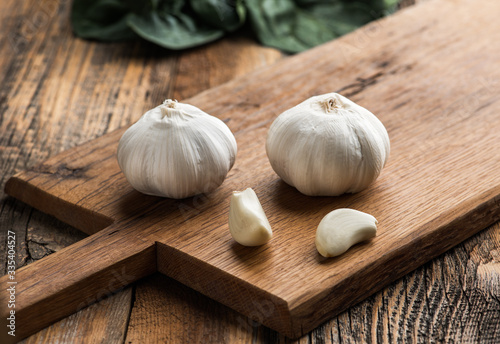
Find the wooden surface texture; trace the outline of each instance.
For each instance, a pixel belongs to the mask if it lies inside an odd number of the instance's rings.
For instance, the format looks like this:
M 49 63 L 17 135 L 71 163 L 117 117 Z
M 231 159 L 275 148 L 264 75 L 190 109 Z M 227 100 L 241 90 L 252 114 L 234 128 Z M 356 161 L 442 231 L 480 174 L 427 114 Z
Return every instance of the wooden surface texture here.
M 92 170 L 69 164 L 38 164 L 48 157 L 132 122 L 150 106 L 167 97 L 184 99 L 215 85 L 282 58 L 281 53 L 258 46 L 247 37 L 233 36 L 209 46 L 175 54 L 143 43 L 106 45 L 72 38 L 67 21 L 68 3 L 44 2 L 34 6 L 3 2 L 2 19 L 11 30 L 2 32 L 0 73 L 5 81 L 0 89 L 2 185 L 17 171 L 32 168 L 34 175 L 65 181 L 57 200 L 91 194 L 78 206 L 106 214 L 97 218 L 93 212 L 86 212 L 79 218 L 61 208 L 52 209 L 55 215 L 91 234 L 109 224 L 118 210 L 93 201 L 126 189 L 118 174 L 107 180 L 108 189 L 102 196 L 92 196 L 93 188 L 78 187 L 68 193 L 67 185 L 88 177 Z M 387 21 L 376 23 L 332 46 L 331 59 L 337 68 L 331 86 L 367 106 L 384 120 L 384 113 L 400 109 L 400 116 L 387 124 L 391 137 L 397 144 L 391 158 L 400 150 L 413 152 L 411 156 L 393 159 L 376 187 L 383 190 L 395 180 L 413 180 L 424 177 L 434 169 L 417 168 L 427 166 L 426 151 L 438 152 L 434 162 L 444 166 L 433 178 L 436 182 L 423 189 L 417 213 L 425 217 L 434 210 L 425 200 L 445 177 L 456 176 L 445 202 L 436 206 L 446 208 L 446 201 L 457 201 L 457 206 L 438 220 L 446 223 L 491 199 L 490 210 L 498 206 L 498 172 L 498 145 L 490 142 L 499 119 L 490 113 L 498 107 L 498 69 L 487 70 L 499 60 L 498 46 L 488 44 L 489 40 L 496 41 L 494 21 L 470 21 L 468 41 L 461 41 L 457 23 L 466 23 L 471 12 L 486 19 L 498 11 L 498 5 L 489 3 L 479 9 L 470 1 L 453 2 L 436 0 L 404 13 L 400 24 L 405 30 L 389 30 Z M 325 323 L 297 341 L 301 342 L 382 341 L 436 341 L 495 342 L 500 338 L 500 308 L 499 229 L 497 223 Z M 102 251 L 97 259 L 90 250 L 85 258 L 98 264 L 83 264 L 80 271 L 95 280 L 100 264 L 107 265 L 115 279 L 106 291 L 84 301 L 84 305 L 92 305 L 30 337 L 25 342 L 214 342 L 287 342 L 291 340 L 160 274 L 147 277 L 117 293 L 117 289 L 155 270 L 155 252 L 160 256 L 159 265 L 170 273 L 175 271 L 162 256 L 173 253 L 165 245 L 153 251 L 145 237 L 122 257 Z M 58 254 L 71 268 L 71 253 L 95 240 L 102 240 L 114 246 L 120 245 L 120 236 L 133 230 L 129 227 L 103 232 L 85 239 L 82 233 L 12 198 L 3 197 L 0 218 L 4 243 L 7 229 L 16 232 L 16 262 L 19 267 L 46 256 L 75 241 L 80 241 Z M 259 106 L 239 95 L 238 110 L 259 114 L 243 122 L 228 121 L 238 139 L 248 137 L 248 129 L 265 132 L 273 93 L 264 86 L 252 96 L 259 96 Z M 189 200 L 185 209 L 192 218 L 218 200 L 226 200 L 228 190 L 246 167 L 236 165 L 225 186 L 214 196 Z M 276 191 L 284 196 L 277 204 L 297 204 L 303 197 L 278 181 L 268 168 L 260 174 L 266 183 L 272 175 L 271 188 L 256 188 L 267 200 Z M 191 99 L 230 119 L 233 100 L 229 92 L 222 92 L 222 103 L 210 103 L 212 92 L 235 89 L 233 84 Z M 438 252 L 432 246 L 434 240 L 462 240 L 490 221 L 483 216 L 479 221 L 451 225 L 455 238 L 437 238 L 421 243 L 428 252 Z M 153 200 L 126 190 L 125 202 L 120 211 L 139 215 Z M 420 124 L 430 120 L 438 121 L 431 132 L 419 132 L 420 125 L 412 125 L 416 132 L 398 135 L 398 126 L 405 127 L 407 120 Z M 465 122 L 467 129 L 459 140 L 444 141 L 439 134 L 463 127 Z M 314 85 L 312 80 L 299 85 L 289 82 L 290 90 L 306 88 L 307 92 L 320 91 L 324 85 Z M 255 253 L 233 246 L 221 254 L 237 254 L 251 262 Z M 257 151 L 262 143 L 244 140 L 239 156 Z M 262 303 L 250 317 L 261 321 L 269 311 L 269 305 Z M 327 208 L 329 201 L 323 198 L 314 202 L 305 212 Z M 393 44 L 400 44 L 402 58 L 383 55 Z M 397 167 L 400 160 L 409 159 L 417 165 L 414 171 Z M 283 108 L 302 95 L 299 90 L 278 105 Z M 364 195 L 344 197 L 341 201 L 353 204 L 361 197 L 371 197 L 369 191 Z M 50 288 L 50 277 L 42 272 L 32 274 Z M 418 38 L 421 47 L 438 40 L 442 45 L 418 50 L 414 48 Z M 465 157 L 462 161 L 449 152 L 464 147 Z M 429 259 L 420 252 L 414 256 L 418 265 Z M 429 84 L 422 84 L 418 69 L 428 74 Z M 73 161 L 92 161 L 92 156 L 73 156 Z M 469 38 L 488 31 L 488 39 L 474 40 Z M 6 256 L 7 244 L 0 248 L 2 263 Z M 48 265 L 59 260 L 50 256 L 43 259 Z M 73 294 L 90 287 L 78 284 Z M 483 181 L 473 185 L 473 190 L 463 188 L 476 180 Z M 404 272 L 407 267 L 396 267 L 394 275 Z M 19 306 L 33 301 L 24 299 L 19 295 Z M 418 105 L 428 110 L 419 117 Z M 263 161 L 261 154 L 255 152 L 255 161 Z M 397 96 L 383 91 L 399 89 Z M 141 265 L 129 264 L 133 261 L 153 263 Z M 436 81 L 435 75 L 444 75 L 448 78 Z M 273 286 L 259 285 L 260 289 L 271 290 Z M 222 245 L 230 245 L 230 239 L 224 237 Z M 106 259 L 121 263 L 108 266 Z M 383 109 L 387 102 L 397 108 Z M 50 317 L 49 304 L 42 304 Z M 406 150 L 412 145 L 419 145 L 417 150 Z M 113 147 L 105 145 L 103 151 L 112 151 Z M 272 68 L 259 73 L 265 77 Z M 117 134 L 107 136 L 112 143 Z M 456 14 L 447 19 L 446 11 Z M 407 93 L 418 98 L 405 99 Z M 46 203 L 33 204 L 43 209 Z M 474 157 L 488 156 L 486 161 Z M 104 162 L 114 164 L 112 157 Z M 404 190 L 413 197 L 412 190 Z

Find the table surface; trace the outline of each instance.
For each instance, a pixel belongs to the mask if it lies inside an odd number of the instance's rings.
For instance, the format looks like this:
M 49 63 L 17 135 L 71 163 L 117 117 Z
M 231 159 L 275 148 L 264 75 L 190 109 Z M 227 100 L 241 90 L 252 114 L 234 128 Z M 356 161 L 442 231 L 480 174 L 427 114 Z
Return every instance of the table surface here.
M 18 268 L 48 255 L 85 237 L 83 233 L 6 195 L 3 190 L 6 180 L 14 174 L 69 148 L 131 123 L 152 104 L 160 103 L 164 98 L 184 99 L 262 66 L 277 62 L 285 56 L 277 50 L 260 46 L 247 33 L 238 33 L 206 46 L 181 52 L 168 51 L 144 42 L 106 44 L 79 40 L 72 35 L 69 20 L 70 1 L 11 1 L 0 2 L 0 20 L 3 26 L 0 36 L 0 151 L 0 260 L 2 274 L 6 274 L 7 230 L 16 232 L 16 264 Z M 400 279 L 294 342 L 380 342 L 421 341 L 500 342 L 500 224 L 496 224 Z M 111 295 L 25 339 L 23 343 L 85 342 L 126 343 L 166 342 L 243 343 L 284 343 L 292 341 L 277 333 L 163 275 L 155 274 Z M 137 88 L 137 78 L 146 79 L 154 88 Z M 110 105 L 123 107 L 123 113 L 111 113 L 105 109 Z

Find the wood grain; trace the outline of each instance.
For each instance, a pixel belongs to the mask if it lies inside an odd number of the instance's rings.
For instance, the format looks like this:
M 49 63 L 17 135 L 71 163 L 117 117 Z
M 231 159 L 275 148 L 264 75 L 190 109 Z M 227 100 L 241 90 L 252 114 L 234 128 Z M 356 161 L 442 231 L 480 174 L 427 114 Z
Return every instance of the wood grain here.
M 55 343 L 59 342 L 66 343 L 123 343 L 125 339 L 124 337 L 127 331 L 128 318 L 131 310 L 133 295 L 133 289 L 129 287 L 119 292 L 111 294 L 102 298 L 99 303 L 95 303 L 70 317 L 64 319 L 53 325 L 42 330 L 35 336 L 29 337 L 22 342 L 26 344 L 47 343 Z M 92 333 L 93 340 L 85 334 Z
M 495 256 L 470 254 L 469 249 L 483 247 L 479 252 L 485 252 L 484 247 L 489 247 L 494 253 L 498 243 L 498 234 L 492 236 L 480 234 L 467 242 L 465 250 L 462 245 L 445 255 L 446 260 L 442 257 L 425 266 L 424 272 L 419 270 L 403 279 L 403 283 L 396 283 L 362 304 L 366 306 L 359 311 L 356 307 L 345 313 L 301 340 L 302 343 L 320 340 L 336 341 L 340 340 L 333 334 L 341 334 L 346 340 L 361 338 L 357 331 L 361 328 L 369 329 L 366 333 L 375 334 L 385 341 L 406 338 L 418 340 L 427 339 L 439 340 L 445 338 L 468 340 L 475 342 L 482 340 L 492 342 L 498 337 L 498 318 L 481 315 L 481 309 L 494 316 L 498 302 L 488 297 L 482 298 L 477 296 L 478 292 L 488 296 L 488 292 L 498 295 L 498 291 L 495 287 Z M 44 215 L 10 199 L 4 204 L 2 216 L 3 223 L 26 221 L 29 225 L 32 218 L 30 214 L 40 217 Z M 412 307 L 416 304 L 421 305 L 423 301 L 417 300 L 409 305 L 399 296 L 403 293 L 409 292 L 413 290 L 420 290 L 417 296 L 434 295 L 430 300 L 426 300 L 427 307 Z M 268 329 L 254 327 L 253 341 L 258 339 L 268 342 L 278 342 L 283 339 Z M 468 266 L 467 275 L 471 284 L 463 285 L 453 277 L 442 279 L 442 274 L 453 272 L 463 276 L 465 269 L 454 269 L 453 266 Z M 173 313 L 170 326 L 175 327 L 181 332 L 184 325 L 174 322 L 175 316 L 185 315 L 190 309 L 184 308 Z M 141 328 L 134 327 L 136 333 L 147 337 L 147 333 L 162 330 L 157 327 L 149 327 L 145 325 Z M 395 317 L 389 315 L 387 304 L 392 305 L 398 304 L 402 313 Z M 63 227 L 63 225 L 45 216 L 47 220 L 41 226 L 53 227 Z M 207 319 L 212 317 L 215 324 L 219 316 L 217 312 L 212 315 L 209 309 L 205 314 Z M 361 311 L 368 309 L 374 316 L 367 320 Z M 444 314 L 447 321 L 443 323 L 435 316 L 438 309 L 440 316 Z M 461 316 L 456 310 L 468 310 L 467 316 Z M 491 229 L 485 233 L 498 233 L 498 227 Z M 470 301 L 475 306 L 468 308 L 463 306 Z M 452 264 L 452 268 L 444 270 L 440 267 Z M 226 308 L 222 309 L 229 314 L 237 314 Z M 169 297 L 169 291 L 164 289 L 164 297 Z M 483 279 L 472 288 L 478 277 Z M 31 161 L 36 162 L 36 156 L 32 155 Z M 483 264 L 489 265 L 486 269 L 481 268 Z M 482 273 L 475 273 L 477 267 Z M 26 130 L 20 125 L 19 131 Z M 365 335 L 366 339 L 374 336 Z M 190 328 L 195 331 L 196 325 Z M 451 300 L 446 302 L 445 296 Z M 217 328 L 217 324 L 211 327 Z M 428 329 L 430 334 L 426 335 Z M 97 120 L 94 125 L 98 125 Z
M 407 31 L 379 40 L 378 45 L 367 45 L 364 50 L 347 61 L 343 47 L 367 32 L 361 31 L 205 92 L 187 101 L 225 120 L 236 135 L 240 147 L 238 160 L 224 185 L 214 193 L 182 201 L 164 200 L 138 194 L 125 180 L 116 163 L 115 151 L 122 129 L 63 153 L 9 180 L 5 187 L 8 193 L 91 234 L 110 224 L 114 224 L 58 253 L 19 271 L 16 277 L 24 283 L 19 293 L 26 301 L 20 305 L 24 328 L 40 326 L 37 315 L 42 303 L 50 303 L 58 310 L 46 315 L 46 319 L 55 319 L 72 311 L 81 300 L 67 297 L 78 287 L 81 299 L 91 297 L 104 288 L 106 274 L 126 267 L 131 282 L 152 272 L 156 262 L 158 270 L 211 297 L 291 337 L 301 336 L 324 321 L 492 223 L 500 216 L 500 179 L 493 173 L 500 163 L 497 154 L 487 154 L 488 149 L 497 153 L 499 139 L 484 123 L 500 127 L 494 105 L 497 100 L 493 91 L 480 93 L 490 72 L 480 68 L 474 73 L 460 62 L 465 58 L 474 61 L 480 53 L 484 68 L 496 70 L 498 60 L 484 58 L 483 43 L 472 33 L 450 44 L 450 25 L 460 26 L 469 20 L 471 8 L 454 9 L 454 21 L 435 24 L 436 35 L 422 38 L 429 47 L 425 65 L 409 48 L 402 54 L 396 44 Z M 362 104 L 366 101 L 386 125 L 392 140 L 394 157 L 375 186 L 356 195 L 334 198 L 307 198 L 282 183 L 269 168 L 263 145 L 266 130 L 276 115 L 311 95 L 324 93 L 336 89 Z M 368 244 L 358 246 L 339 258 L 322 261 L 312 247 L 315 225 L 330 210 L 347 206 L 374 214 L 381 224 L 377 238 Z M 228 233 L 225 212 L 230 191 L 252 185 L 259 195 L 276 233 L 273 244 L 250 250 L 234 245 Z M 463 77 L 462 83 L 448 81 L 446 88 L 426 85 L 433 74 L 444 77 L 435 61 L 441 61 L 446 55 L 453 74 Z M 384 32 L 392 33 L 393 24 L 419 15 L 416 9 L 371 25 L 386 25 Z M 479 106 L 461 115 L 460 101 L 474 92 Z M 493 24 L 476 28 L 484 36 L 496 35 L 497 27 Z M 78 268 L 69 264 L 58 266 L 57 261 L 67 262 L 71 256 L 75 262 L 97 262 Z M 478 18 L 494 11 L 489 7 L 474 12 Z M 423 31 L 424 23 L 408 28 L 410 33 Z M 393 87 L 398 84 L 407 91 L 394 94 Z M 489 56 L 500 56 L 499 51 L 490 46 Z M 425 156 L 419 145 L 426 141 Z M 412 175 L 407 175 L 410 162 L 413 166 Z M 444 43 L 447 49 L 434 49 Z M 414 82 L 402 85 L 403 79 Z M 459 132 L 461 140 L 453 139 Z M 286 92 L 280 85 L 288 85 Z

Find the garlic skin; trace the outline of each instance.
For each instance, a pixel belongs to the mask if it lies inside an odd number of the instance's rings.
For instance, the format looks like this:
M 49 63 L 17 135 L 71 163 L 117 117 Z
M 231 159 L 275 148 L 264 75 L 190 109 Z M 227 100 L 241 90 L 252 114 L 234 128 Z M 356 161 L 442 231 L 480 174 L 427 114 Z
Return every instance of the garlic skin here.
M 317 228 L 315 241 L 318 252 L 325 257 L 332 257 L 340 255 L 346 252 L 349 248 L 355 244 L 372 238 L 376 236 L 377 226 L 378 222 L 372 215 L 352 209 L 345 208 L 341 208 L 328 213 L 321 221 Z
M 272 229 L 256 194 L 253 189 L 248 188 L 244 191 L 235 191 L 231 197 L 229 213 L 229 230 L 234 240 L 240 244 L 246 246 L 258 246 L 264 244 L 270 240 L 272 236 Z
M 237 151 L 236 141 L 231 131 L 221 120 L 206 113 L 194 106 L 166 99 L 164 103 L 148 111 L 124 133 L 119 142 L 117 153 L 117 157 L 119 165 L 129 183 L 138 191 L 150 195 L 180 199 L 212 191 L 222 184 L 227 174 L 234 164 Z
M 298 189 L 301 193 L 311 196 L 336 196 L 346 193 L 356 193 L 366 188 L 377 179 L 388 158 L 390 151 L 390 143 L 388 133 L 379 119 L 369 111 L 337 93 L 331 93 L 312 97 L 279 115 L 269 129 L 266 144 L 266 152 L 273 169 L 286 183 Z

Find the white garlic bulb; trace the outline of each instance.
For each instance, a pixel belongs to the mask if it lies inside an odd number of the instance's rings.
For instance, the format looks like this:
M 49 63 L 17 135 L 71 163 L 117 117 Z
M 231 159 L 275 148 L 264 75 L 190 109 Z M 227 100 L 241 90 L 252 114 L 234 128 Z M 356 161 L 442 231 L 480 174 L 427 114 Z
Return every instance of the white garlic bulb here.
M 345 193 L 356 193 L 368 187 L 378 177 L 388 158 L 390 150 L 390 144 L 387 131 L 379 119 L 369 111 L 335 92 L 310 98 L 278 116 L 269 129 L 266 145 L 266 151 L 272 168 L 284 181 L 306 195 L 313 196 L 336 196 Z
M 210 192 L 221 185 L 234 163 L 237 150 L 236 140 L 227 125 L 219 119 L 208 114 L 194 106 L 170 100 L 166 100 L 163 104 L 148 111 L 124 133 L 120 140 L 117 153 L 118 163 L 129 183 L 137 190 L 145 194 L 179 199 L 189 197 L 197 194 Z

